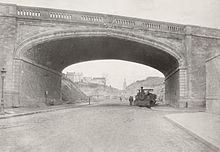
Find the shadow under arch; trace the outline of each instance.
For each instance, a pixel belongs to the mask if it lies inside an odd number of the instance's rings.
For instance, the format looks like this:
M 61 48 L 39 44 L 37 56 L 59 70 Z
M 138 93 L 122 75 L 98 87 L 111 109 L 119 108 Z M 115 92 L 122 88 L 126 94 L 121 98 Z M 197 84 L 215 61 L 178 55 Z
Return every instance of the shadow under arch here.
M 124 40 L 132 42 L 134 42 L 155 48 L 156 48 L 161 51 L 165 52 L 177 60 L 178 65 L 177 69 L 185 66 L 185 61 L 183 56 L 174 45 L 165 43 L 166 42 L 161 42 L 153 38 L 146 36 L 136 34 L 127 32 L 125 31 L 121 31 L 114 29 L 101 29 L 93 30 L 95 29 L 91 30 L 62 30 L 45 32 L 45 33 L 34 36 L 26 39 L 22 42 L 18 44 L 15 53 L 14 58 L 28 60 L 28 59 L 24 57 L 24 52 L 38 45 L 52 41 L 54 41 L 71 38 L 93 37 L 103 37 L 116 38 L 120 40 Z M 162 71 L 166 76 L 167 74 Z M 87 61 L 89 60 L 84 60 Z
M 21 43 L 17 45 L 17 48 L 15 52 L 14 59 L 22 62 L 21 70 L 23 74 L 20 79 L 21 89 L 19 91 L 21 95 L 21 100 L 25 100 L 34 98 L 34 100 L 44 100 L 44 93 L 49 90 L 51 99 L 60 100 L 61 71 L 66 67 L 72 64 L 85 61 L 101 59 L 117 59 L 140 63 L 146 65 L 150 66 L 162 72 L 167 78 L 185 64 L 183 57 L 172 44 L 163 43 L 155 39 L 144 36 L 122 31 L 110 29 L 98 30 L 69 30 L 46 32 L 45 33 L 28 38 Z M 179 89 L 178 75 L 174 81 L 176 88 Z M 178 93 L 174 92 L 175 99 L 171 100 L 178 100 Z M 26 77 L 31 77 L 32 81 L 26 82 Z M 28 84 L 32 82 L 36 85 L 31 86 Z M 168 86 L 173 81 L 168 82 Z M 25 90 L 22 94 L 21 90 Z M 173 92 L 168 90 L 171 94 Z M 36 96 L 34 92 L 37 92 Z

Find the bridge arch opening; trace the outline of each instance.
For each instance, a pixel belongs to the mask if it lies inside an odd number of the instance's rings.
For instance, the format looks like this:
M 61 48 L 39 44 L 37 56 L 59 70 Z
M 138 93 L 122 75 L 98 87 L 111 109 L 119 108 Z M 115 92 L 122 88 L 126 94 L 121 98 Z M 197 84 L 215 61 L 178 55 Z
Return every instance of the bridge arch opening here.
M 150 88 L 154 89 L 153 92 L 157 95 L 158 103 L 162 104 L 164 101 L 164 75 L 159 71 L 155 69 L 145 65 L 127 61 L 119 60 L 93 60 L 91 61 L 82 62 L 71 65 L 67 67 L 62 71 L 63 75 L 62 82 L 62 99 L 65 101 L 73 102 L 74 100 L 85 99 L 84 96 L 80 96 L 81 92 L 77 95 L 75 95 L 75 88 L 70 86 L 77 86 L 85 94 L 95 100 L 111 99 L 115 100 L 119 100 L 121 96 L 122 100 L 128 100 L 129 97 L 132 96 L 134 97 L 137 93 L 137 88 L 138 90 L 142 86 L 145 88 Z M 73 85 L 71 81 L 75 83 Z M 69 92 L 73 92 L 72 94 Z
M 95 77 L 100 78 L 106 78 L 106 82 L 105 84 L 123 91 L 123 81 L 126 80 L 126 84 L 127 86 L 132 83 L 137 81 L 144 80 L 148 77 L 159 77 L 164 79 L 165 78 L 163 74 L 159 71 L 151 67 L 141 64 L 138 63 L 121 60 L 113 60 L 105 59 L 103 60 L 93 60 L 74 64 L 67 67 L 62 71 L 62 74 L 65 74 L 66 78 L 69 75 L 73 82 L 79 82 L 83 81 L 83 78 L 91 78 Z
M 51 37 L 47 38 L 39 37 L 39 40 L 33 38 L 34 42 L 30 41 L 19 47 L 15 59 L 20 68 L 19 82 L 19 99 L 21 105 L 30 105 L 45 102 L 45 92 L 48 93 L 48 97 L 56 103 L 60 103 L 61 93 L 60 91 L 61 87 L 61 73 L 64 68 L 75 63 L 92 60 L 105 59 L 115 59 L 129 61 L 143 64 L 157 69 L 165 75 L 165 92 L 166 100 L 169 104 L 176 105 L 180 99 L 180 71 L 179 69 L 182 64 L 182 57 L 174 53 L 170 47 L 156 41 L 151 41 L 141 38 L 122 34 L 120 35 L 113 33 L 95 34 L 79 35 L 75 36 L 63 36 L 65 35 Z

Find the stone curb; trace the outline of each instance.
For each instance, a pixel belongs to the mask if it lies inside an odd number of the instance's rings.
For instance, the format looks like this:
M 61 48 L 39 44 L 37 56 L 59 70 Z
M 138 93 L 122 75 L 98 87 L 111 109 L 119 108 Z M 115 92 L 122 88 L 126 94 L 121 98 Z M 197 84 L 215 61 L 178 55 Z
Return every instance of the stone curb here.
M 181 110 L 171 109 L 160 109 L 152 107 L 151 106 L 151 110 L 155 111 L 159 111 L 170 112 L 179 112 Z
M 199 136 L 199 135 L 192 131 L 186 128 L 180 124 L 175 121 L 171 119 L 167 116 L 164 116 L 165 119 L 174 125 L 178 127 L 191 135 L 196 138 L 204 144 L 206 145 L 211 149 L 217 152 L 220 152 L 220 148 L 214 144 Z
M 43 113 L 56 111 L 61 110 L 69 109 L 73 108 L 77 108 L 79 107 L 89 105 L 87 104 L 83 104 L 81 105 L 82 104 L 78 105 L 72 106 L 74 105 L 67 107 L 60 107 L 48 109 L 35 111 L 20 113 L 7 115 L 3 115 L 1 116 L 0 114 L 0 119 L 6 119 L 14 117 L 25 116 L 34 114 Z
M 198 109 L 194 109 L 196 110 L 190 109 L 164 109 L 160 108 L 162 109 L 159 108 L 151 107 L 151 110 L 155 111 L 159 111 L 170 112 L 203 112 L 206 110 L 200 109 L 202 110 Z

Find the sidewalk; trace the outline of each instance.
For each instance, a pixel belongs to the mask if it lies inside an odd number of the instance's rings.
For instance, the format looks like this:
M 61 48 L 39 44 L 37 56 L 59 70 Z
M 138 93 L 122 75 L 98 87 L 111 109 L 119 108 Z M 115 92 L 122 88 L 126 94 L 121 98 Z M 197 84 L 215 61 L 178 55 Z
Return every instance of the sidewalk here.
M 81 107 L 82 106 L 89 105 L 89 103 L 87 102 L 80 102 L 82 103 L 67 104 L 51 106 L 39 107 L 34 107 L 32 108 L 28 107 L 24 108 L 26 107 L 15 108 L 5 109 L 5 113 L 4 115 L 0 115 L 0 119 L 5 119 L 13 117 L 29 115 L 34 114 L 47 112 L 61 110 L 65 109 Z
M 192 135 L 197 138 L 202 142 L 207 145 L 214 150 L 218 152 L 220 152 L 220 115 L 217 115 L 204 112 L 196 112 L 194 113 L 185 113 L 169 114 L 165 116 L 165 118 L 174 124 L 183 129 Z

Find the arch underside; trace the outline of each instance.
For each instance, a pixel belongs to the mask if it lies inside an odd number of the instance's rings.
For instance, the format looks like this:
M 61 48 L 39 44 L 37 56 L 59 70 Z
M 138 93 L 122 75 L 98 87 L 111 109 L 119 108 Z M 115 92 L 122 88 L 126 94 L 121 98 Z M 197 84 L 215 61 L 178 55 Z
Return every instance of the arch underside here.
M 49 41 L 45 43 L 38 44 L 30 48 L 22 53 L 21 58 L 30 60 L 37 64 L 45 66 L 56 71 L 60 72 L 66 67 L 72 64 L 85 61 L 101 59 L 116 59 L 130 61 L 139 63 L 150 66 L 162 72 L 166 76 L 171 72 L 178 68 L 179 64 L 177 59 L 171 55 L 164 51 L 152 46 L 128 40 L 113 37 L 95 36 L 90 37 L 78 37 L 59 39 Z

